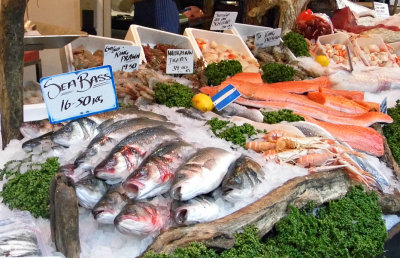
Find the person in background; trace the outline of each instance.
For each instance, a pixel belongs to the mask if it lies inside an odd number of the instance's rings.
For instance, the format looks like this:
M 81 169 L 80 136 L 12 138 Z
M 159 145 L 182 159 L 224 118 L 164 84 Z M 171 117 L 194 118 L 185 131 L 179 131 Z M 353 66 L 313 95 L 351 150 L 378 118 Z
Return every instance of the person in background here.
M 153 28 L 175 33 L 179 33 L 179 14 L 177 5 L 176 1 L 172 0 L 125 0 L 120 3 L 120 10 L 126 9 L 127 5 L 133 6 L 131 5 L 134 4 L 134 12 L 133 23 L 135 24 Z

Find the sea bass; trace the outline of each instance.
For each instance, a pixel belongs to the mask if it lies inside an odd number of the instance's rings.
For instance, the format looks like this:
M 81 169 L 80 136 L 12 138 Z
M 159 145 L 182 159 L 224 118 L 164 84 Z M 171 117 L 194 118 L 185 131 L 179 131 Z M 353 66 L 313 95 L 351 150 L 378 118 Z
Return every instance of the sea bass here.
M 81 179 L 81 180 L 75 183 L 76 188 L 76 192 L 79 204 L 84 207 L 88 209 L 93 209 L 93 208 L 105 193 L 107 189 L 105 183 L 101 180 L 96 178 L 92 175 L 91 174 Z
M 158 120 L 154 120 L 146 118 L 134 118 L 132 119 L 126 119 L 117 121 L 106 127 L 97 135 L 93 138 L 87 147 L 77 158 L 74 163 L 76 167 L 82 166 L 91 168 L 97 164 L 100 155 L 97 155 L 105 144 L 109 142 L 113 148 L 118 142 L 118 141 L 130 134 L 144 128 L 159 126 L 163 126 L 169 128 L 176 126 L 172 123 Z M 110 143 L 113 142 L 114 144 Z
M 234 202 L 240 199 L 247 198 L 249 197 L 254 189 L 254 187 L 262 182 L 264 174 L 261 166 L 254 160 L 247 156 L 241 156 L 232 164 L 224 178 L 222 182 L 222 191 L 225 199 L 231 202 Z
M 133 133 L 126 137 L 113 148 L 108 156 L 95 167 L 94 172 L 96 177 L 106 180 L 109 183 L 118 183 L 124 181 L 132 172 L 138 168 L 141 163 L 156 147 L 164 142 L 180 138 L 176 132 L 161 126 L 156 127 L 144 128 Z
M 146 202 L 133 202 L 125 206 L 115 219 L 114 223 L 116 227 L 121 233 L 140 236 L 147 236 L 150 234 L 158 233 L 166 224 L 168 222 L 170 215 L 169 209 L 165 206 L 156 206 L 150 203 Z
M 46 150 L 51 148 L 52 147 L 59 146 L 58 144 L 54 143 L 52 139 L 53 137 L 53 132 L 48 132 L 38 137 L 31 139 L 27 141 L 22 144 L 22 147 L 25 152 L 30 152 L 34 150 L 35 148 L 39 146 Z
M 171 196 L 173 199 L 186 201 L 198 195 L 208 193 L 218 187 L 226 173 L 230 165 L 235 159 L 236 155 L 232 153 L 219 148 L 214 148 L 205 148 L 201 149 L 184 164 L 176 173 L 171 190 Z
M 143 117 L 155 120 L 163 121 L 167 121 L 167 119 L 165 116 L 157 114 L 153 112 L 140 110 L 140 109 L 134 106 L 130 107 L 124 108 L 119 108 L 118 110 L 112 111 L 107 112 L 90 116 L 91 119 L 99 124 L 106 120 L 111 119 L 115 121 L 121 120 L 123 119 L 132 118 L 132 116 L 139 117 Z
M 172 204 L 172 209 L 173 217 L 176 223 L 180 225 L 190 225 L 200 223 L 208 222 L 217 219 L 220 213 L 220 208 L 216 203 L 214 198 L 202 195 L 189 200 L 185 202 L 181 202 L 177 201 Z
M 93 208 L 92 213 L 94 217 L 99 223 L 106 224 L 113 224 L 115 217 L 119 214 L 123 207 L 127 204 L 128 198 L 125 196 L 124 191 L 120 184 L 112 187 L 108 189 L 106 193 Z
M 99 133 L 100 131 L 97 123 L 92 120 L 88 118 L 81 118 L 70 122 L 65 125 L 65 126 L 53 133 L 53 141 L 56 143 L 66 147 L 82 142 L 86 140 L 89 140 Z
M 123 184 L 125 190 L 128 197 L 132 199 L 141 199 L 153 197 L 169 191 L 176 171 L 180 165 L 186 161 L 196 150 L 192 145 L 182 141 L 175 141 L 173 142 L 169 142 L 159 148 L 151 154 L 148 158 L 141 166 L 141 167 L 131 174 Z
M 31 138 L 36 138 L 47 133 L 56 131 L 63 127 L 65 123 L 51 124 L 50 123 L 48 119 L 43 120 L 27 122 L 22 123 L 21 127 L 19 129 L 21 133 L 24 137 Z

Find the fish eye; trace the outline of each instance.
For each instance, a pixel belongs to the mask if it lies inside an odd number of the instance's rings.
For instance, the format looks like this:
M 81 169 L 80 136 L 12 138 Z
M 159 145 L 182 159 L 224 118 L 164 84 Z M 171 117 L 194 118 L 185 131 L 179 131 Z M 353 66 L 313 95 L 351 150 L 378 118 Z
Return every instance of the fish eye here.
M 240 177 L 236 177 L 235 180 L 235 181 L 237 184 L 241 184 L 242 181 Z
M 72 126 L 69 125 L 64 127 L 65 132 L 71 132 L 72 130 Z

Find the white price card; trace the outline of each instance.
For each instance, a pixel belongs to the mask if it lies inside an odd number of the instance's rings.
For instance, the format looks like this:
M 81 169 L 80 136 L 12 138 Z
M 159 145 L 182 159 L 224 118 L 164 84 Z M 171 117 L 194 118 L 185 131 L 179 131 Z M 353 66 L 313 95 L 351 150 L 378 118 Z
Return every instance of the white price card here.
M 278 29 L 273 29 L 257 32 L 255 35 L 255 44 L 257 48 L 263 48 L 265 47 L 278 45 L 280 44 L 281 32 L 281 28 L 276 28 Z
M 169 49 L 167 50 L 167 54 L 166 73 L 169 74 L 192 74 L 193 72 L 193 50 L 189 49 Z
M 50 123 L 55 124 L 63 121 L 70 120 L 95 114 L 116 109 L 118 108 L 118 103 L 111 66 L 100 66 L 83 70 L 62 74 L 41 78 L 40 83 L 43 96 L 46 106 Z
M 110 65 L 113 71 L 122 71 L 131 72 L 135 70 L 138 70 L 140 62 L 140 50 L 141 50 L 139 46 L 123 45 L 105 45 L 104 52 L 104 56 L 103 65 Z
M 346 4 L 344 0 L 336 0 L 337 5 L 338 9 L 341 9 L 346 7 Z
M 211 25 L 210 30 L 230 30 L 235 22 L 236 18 L 238 14 L 237 12 L 224 12 L 219 11 L 215 12 Z
M 377 2 L 374 2 L 374 9 L 377 15 L 377 17 L 382 18 L 386 18 L 390 16 L 388 5 L 389 4 Z

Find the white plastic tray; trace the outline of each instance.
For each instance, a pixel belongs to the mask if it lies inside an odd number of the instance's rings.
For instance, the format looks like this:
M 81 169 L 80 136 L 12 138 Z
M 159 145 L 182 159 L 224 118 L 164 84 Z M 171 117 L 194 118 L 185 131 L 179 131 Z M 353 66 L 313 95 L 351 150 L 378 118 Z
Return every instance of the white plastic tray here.
M 126 45 L 136 45 L 131 41 L 116 39 L 104 37 L 90 35 L 86 37 L 81 37 L 73 41 L 62 49 L 61 50 L 60 54 L 63 72 L 71 72 L 75 70 L 72 64 L 73 60 L 73 54 L 72 50 L 77 47 L 82 46 L 89 51 L 93 53 L 97 50 L 104 50 L 105 44 Z
M 241 37 L 244 42 L 246 41 L 248 37 L 255 36 L 256 33 L 259 32 L 268 30 L 272 30 L 273 28 L 261 26 L 253 25 L 238 23 L 234 23 L 234 24 L 231 30 L 223 31 L 226 33 L 228 33 L 236 35 Z
M 388 58 L 390 60 L 394 63 L 395 63 L 393 59 L 390 57 L 390 53 L 381 37 L 377 35 L 371 35 L 367 37 L 364 37 L 356 38 L 353 43 L 354 43 L 354 48 L 364 63 L 365 65 L 370 66 L 370 62 L 368 60 L 366 56 L 361 49 L 361 47 L 362 47 L 374 44 L 378 45 L 379 48 L 385 50 L 383 51 L 387 52 Z
M 235 50 L 240 52 L 248 58 L 257 61 L 242 39 L 242 38 L 236 35 L 209 31 L 199 29 L 189 28 L 185 28 L 184 35 L 188 36 L 193 46 L 194 51 L 201 57 L 203 56 L 201 51 L 196 42 L 196 38 L 202 38 L 210 41 L 214 41 L 218 44 L 224 44 L 230 46 Z M 206 65 L 207 65 L 206 59 L 204 60 Z
M 35 121 L 37 120 L 48 119 L 48 116 L 46 107 L 45 103 L 41 103 L 37 104 L 23 105 L 23 114 L 24 122 Z
M 125 40 L 134 42 L 137 45 L 143 46 L 149 44 L 151 48 L 158 44 L 163 44 L 174 45 L 180 48 L 185 49 L 194 49 L 192 43 L 188 37 L 172 33 L 154 29 L 142 26 L 136 25 L 131 25 L 125 37 Z M 141 53 L 141 59 L 145 61 L 145 56 L 142 48 Z M 195 59 L 199 58 L 198 52 L 194 51 L 194 57 Z
M 398 56 L 400 56 L 400 42 L 394 42 L 396 43 L 392 43 L 388 44 L 391 48 L 390 52 L 397 55 Z
M 330 34 L 318 37 L 317 44 L 318 47 L 320 52 L 318 53 L 328 56 L 326 50 L 327 52 L 325 45 L 328 44 L 332 45 L 336 44 L 347 45 L 349 48 L 350 53 L 353 58 L 352 60 L 354 63 L 354 58 L 355 56 L 357 60 L 359 57 L 358 53 L 356 53 L 348 35 L 344 33 L 340 32 L 337 33 L 331 34 Z

